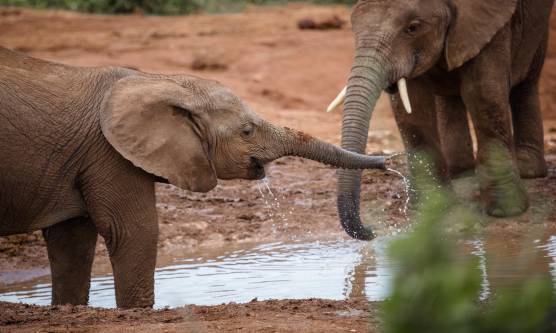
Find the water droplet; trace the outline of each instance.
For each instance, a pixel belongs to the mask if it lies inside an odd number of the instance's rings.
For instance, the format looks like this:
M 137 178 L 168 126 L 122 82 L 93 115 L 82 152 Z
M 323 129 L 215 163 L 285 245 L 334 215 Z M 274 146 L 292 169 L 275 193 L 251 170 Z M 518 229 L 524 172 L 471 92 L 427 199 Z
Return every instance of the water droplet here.
M 408 177 L 407 177 L 399 171 L 388 167 L 387 171 L 389 171 L 401 177 L 404 184 L 404 187 L 406 199 L 403 208 L 403 212 L 404 216 L 406 219 L 408 218 L 407 213 L 409 205 L 411 191 L 412 191 L 410 182 Z

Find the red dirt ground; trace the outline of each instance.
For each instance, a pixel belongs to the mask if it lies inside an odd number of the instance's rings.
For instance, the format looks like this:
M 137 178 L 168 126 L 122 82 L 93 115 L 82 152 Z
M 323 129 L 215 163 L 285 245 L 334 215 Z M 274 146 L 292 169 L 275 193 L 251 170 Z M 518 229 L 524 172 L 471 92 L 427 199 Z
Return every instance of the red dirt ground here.
M 73 65 L 94 66 L 126 66 L 157 73 L 187 73 L 219 80 L 229 86 L 261 115 L 278 124 L 298 129 L 333 143 L 339 144 L 341 112 L 326 114 L 323 110 L 345 84 L 353 56 L 353 40 L 348 23 L 340 30 L 298 30 L 297 22 L 306 17 L 320 22 L 335 16 L 349 22 L 348 7 L 295 4 L 281 7 L 249 7 L 244 13 L 220 15 L 197 15 L 184 17 L 96 16 L 57 11 L 38 11 L 0 8 L 0 44 L 42 58 Z M 266 204 L 256 182 L 238 181 L 221 182 L 215 190 L 207 194 L 194 194 L 165 184 L 157 187 L 160 232 L 159 253 L 161 257 L 179 251 L 196 251 L 244 242 L 265 242 L 295 239 L 321 239 L 345 237 L 339 225 L 335 205 L 335 183 L 334 170 L 316 163 L 295 158 L 284 158 L 270 165 L 267 171 L 272 190 L 280 202 L 280 207 Z M 49 331 L 133 331 L 172 332 L 176 331 L 315 332 L 363 332 L 369 326 L 376 330 L 376 305 L 343 301 L 306 300 L 300 301 L 285 300 L 258 302 L 158 311 L 146 310 L 126 311 L 63 307 L 51 308 L 0 303 L 0 332 Z M 404 201 L 403 183 L 397 176 L 373 171 L 365 173 L 363 188 L 363 215 L 382 235 L 407 226 L 402 210 Z M 40 233 L 0 237 L 0 273 L 48 266 L 45 248 Z M 514 238 L 542 210 L 545 224 L 555 221 L 554 210 L 536 209 L 535 202 L 553 207 L 556 189 L 556 158 L 550 154 L 550 178 L 526 182 L 532 195 L 533 209 L 520 219 L 492 222 L 489 228 L 502 231 Z M 402 145 L 386 99 L 382 98 L 375 112 L 367 152 L 393 152 L 402 150 Z M 556 39 L 550 47 L 542 83 L 542 102 L 547 123 L 547 152 L 556 154 L 556 93 Z M 100 240 L 94 270 L 105 270 L 109 266 L 104 245 Z M 357 315 L 345 317 L 337 313 L 354 310 Z M 9 282 L 0 280 L 0 288 Z M 556 31 L 556 19 L 551 28 Z

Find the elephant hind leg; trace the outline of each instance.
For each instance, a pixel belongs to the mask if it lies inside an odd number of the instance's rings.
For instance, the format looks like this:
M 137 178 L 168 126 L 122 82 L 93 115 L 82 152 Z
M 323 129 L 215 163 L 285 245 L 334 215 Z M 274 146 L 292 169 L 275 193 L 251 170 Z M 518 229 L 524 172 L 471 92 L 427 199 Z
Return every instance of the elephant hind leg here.
M 473 150 L 473 145 L 466 108 L 460 97 L 436 97 L 436 105 L 438 117 L 438 131 L 449 174 L 452 179 L 473 174 L 475 166 L 475 160 Z
M 97 231 L 95 227 L 88 218 L 81 217 L 64 221 L 42 230 L 47 244 L 47 250 L 51 268 L 52 282 L 52 304 L 57 305 L 61 304 L 84 305 L 88 304 L 91 272 L 97 238 Z
M 511 102 L 517 162 L 521 177 L 526 178 L 535 178 L 547 176 L 547 166 L 544 157 L 544 137 L 542 119 L 538 89 L 538 84 L 546 47 L 542 45 L 535 58 L 533 67 L 526 80 L 512 89 L 511 94 Z

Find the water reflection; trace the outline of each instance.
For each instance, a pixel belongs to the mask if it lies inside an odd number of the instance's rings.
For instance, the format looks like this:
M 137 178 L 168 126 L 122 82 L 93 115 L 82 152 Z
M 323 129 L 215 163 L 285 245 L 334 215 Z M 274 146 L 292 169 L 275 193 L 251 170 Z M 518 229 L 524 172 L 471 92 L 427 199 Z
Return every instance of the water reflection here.
M 353 267 L 346 276 L 344 286 L 344 299 L 356 300 L 357 299 L 367 299 L 373 301 L 379 301 L 384 299 L 389 295 L 391 284 L 391 279 L 393 272 L 393 264 L 386 255 L 386 248 L 393 237 L 381 237 L 361 248 L 359 258 Z
M 488 278 L 487 267 L 486 253 L 484 245 L 484 241 L 481 239 L 476 239 L 469 242 L 473 249 L 471 254 L 478 257 L 478 268 L 481 272 L 481 290 L 479 298 L 482 301 L 486 300 L 490 295 L 490 283 Z
M 550 261 L 549 264 L 550 269 L 555 285 L 556 283 L 556 236 L 552 235 L 549 239 L 546 246 L 545 245 L 545 249 L 547 252 L 547 259 L 548 257 Z
M 365 299 L 376 301 L 385 299 L 389 293 L 391 280 L 395 267 L 387 258 L 386 249 L 393 237 L 382 237 L 368 243 L 348 240 L 302 243 L 273 243 L 225 251 L 220 253 L 192 258 L 175 259 L 171 265 L 157 269 L 155 279 L 156 307 L 176 307 L 188 304 L 211 305 L 232 302 L 247 302 L 253 299 L 303 299 L 307 298 L 342 299 Z M 458 260 L 466 260 L 472 256 L 478 256 L 478 268 L 482 275 L 482 291 L 480 297 L 484 301 L 501 286 L 508 286 L 531 273 L 552 274 L 556 284 L 556 236 L 550 236 L 544 240 L 517 240 L 491 235 L 463 243 Z M 8 289 L 0 290 L 0 301 L 21 302 L 45 305 L 50 304 L 50 284 L 43 278 L 30 283 L 11 285 Z M 94 306 L 115 307 L 113 281 L 111 274 L 92 278 L 90 304 Z M 536 249 L 541 249 L 541 256 L 537 255 Z

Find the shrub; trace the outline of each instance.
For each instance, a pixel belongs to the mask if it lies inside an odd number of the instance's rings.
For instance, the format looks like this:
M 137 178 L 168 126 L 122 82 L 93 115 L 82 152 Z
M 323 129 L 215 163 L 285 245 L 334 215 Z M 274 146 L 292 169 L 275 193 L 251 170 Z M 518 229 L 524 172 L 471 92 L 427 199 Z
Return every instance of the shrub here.
M 449 193 L 435 185 L 431 177 L 421 170 L 417 170 L 415 179 L 416 189 L 427 189 L 427 195 L 423 196 L 418 210 L 415 229 L 408 237 L 394 242 L 390 248 L 390 254 L 398 269 L 395 273 L 391 297 L 384 303 L 383 312 L 385 333 L 533 333 L 550 332 L 549 323 L 549 315 L 554 304 L 553 287 L 551 279 L 547 277 L 532 276 L 514 288 L 500 291 L 495 299 L 479 304 L 479 296 L 481 285 L 481 273 L 475 260 L 463 261 L 456 259 L 456 244 L 453 233 L 447 231 L 447 225 L 457 221 L 467 226 L 473 226 L 479 218 L 456 202 Z
M 200 10 L 199 3 L 195 0 L 2 0 L 2 4 L 7 5 L 33 7 L 43 9 L 47 8 L 64 9 L 87 12 L 113 14 L 139 12 L 154 14 L 162 14 L 169 15 L 185 13 L 189 13 Z
M 198 12 L 218 13 L 221 12 L 237 12 L 243 10 L 246 4 L 265 5 L 282 5 L 288 3 L 288 0 L 0 0 L 0 5 L 22 6 L 33 7 L 43 9 L 47 8 L 64 9 L 94 13 L 115 14 L 141 12 L 146 14 L 165 15 L 171 15 L 186 14 Z M 357 1 L 351 0 L 313 0 L 312 2 L 323 4 L 352 4 Z

